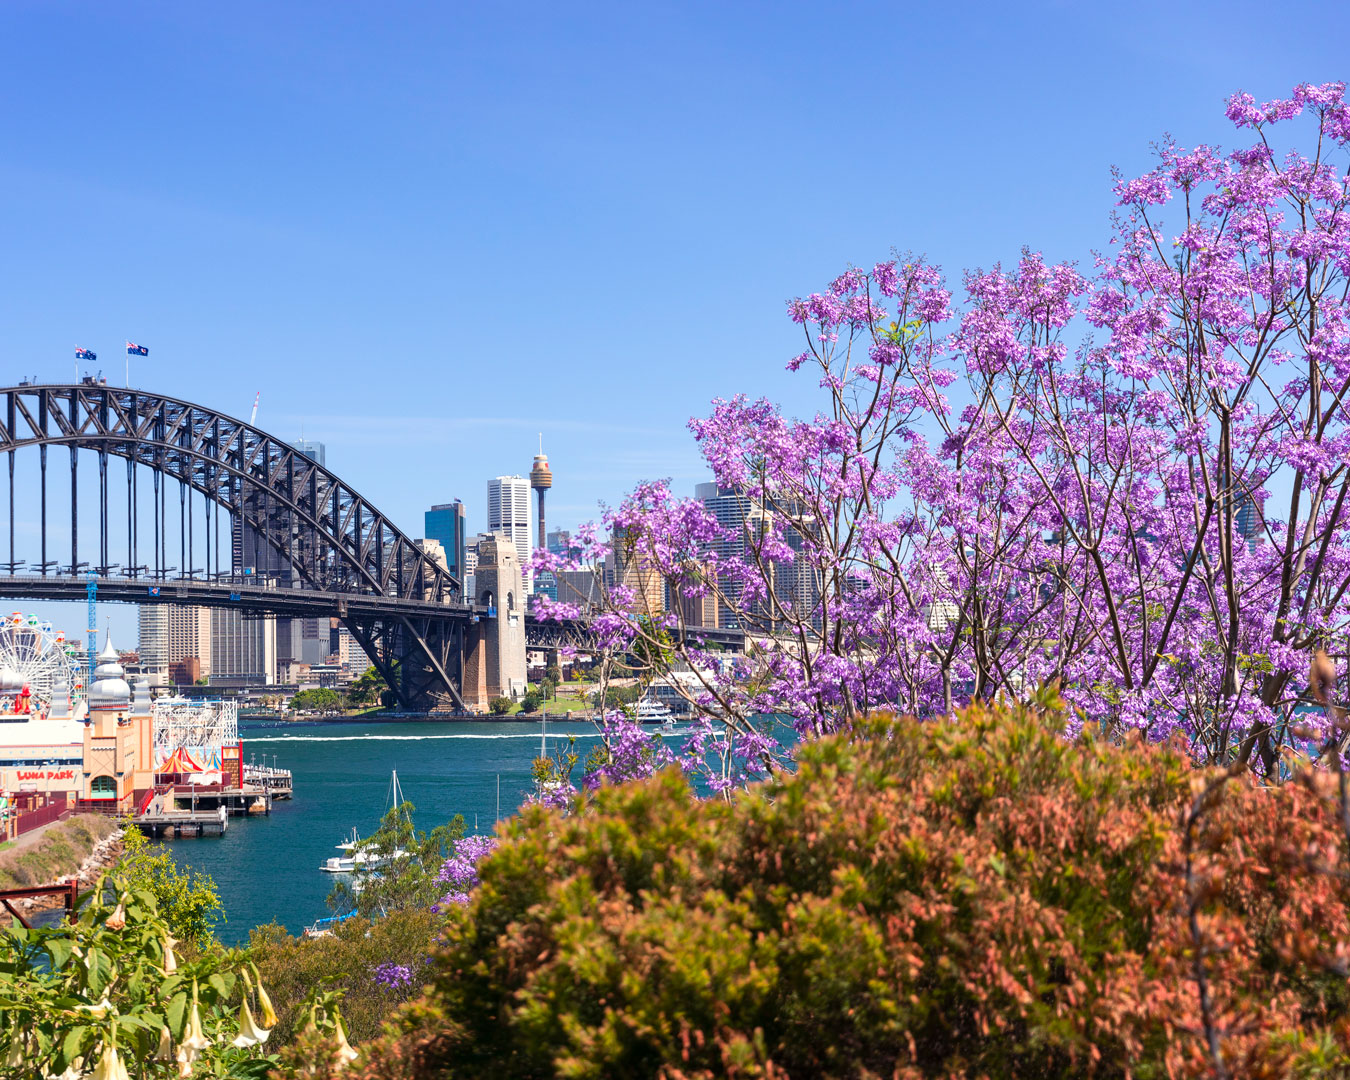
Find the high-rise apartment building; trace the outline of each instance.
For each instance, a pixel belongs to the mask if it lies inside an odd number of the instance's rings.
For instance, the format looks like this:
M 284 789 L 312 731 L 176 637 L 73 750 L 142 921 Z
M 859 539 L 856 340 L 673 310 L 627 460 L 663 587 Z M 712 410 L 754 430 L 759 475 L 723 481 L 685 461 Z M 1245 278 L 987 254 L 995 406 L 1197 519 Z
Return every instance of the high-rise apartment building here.
M 444 550 L 446 567 L 451 574 L 462 581 L 467 572 L 465 568 L 466 532 L 466 511 L 462 502 L 457 499 L 450 503 L 435 505 L 424 513 L 424 536 L 439 542 Z
M 519 563 L 524 572 L 526 595 L 532 591 L 532 576 L 529 570 L 532 526 L 530 511 L 530 483 L 524 476 L 498 476 L 488 482 L 488 532 L 503 534 L 510 539 L 516 550 Z
M 142 670 L 157 684 L 167 683 L 170 668 L 194 658 L 199 662 L 201 675 L 210 675 L 212 659 L 212 632 L 210 608 L 167 604 L 141 605 L 138 613 L 139 629 L 138 653 L 141 657 Z

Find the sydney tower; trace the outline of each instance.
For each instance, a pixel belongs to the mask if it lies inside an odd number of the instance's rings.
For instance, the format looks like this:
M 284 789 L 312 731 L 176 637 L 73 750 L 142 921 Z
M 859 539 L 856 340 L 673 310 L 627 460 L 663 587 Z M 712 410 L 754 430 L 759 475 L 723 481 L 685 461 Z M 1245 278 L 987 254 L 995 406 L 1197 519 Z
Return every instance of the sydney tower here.
M 544 549 L 547 545 L 545 518 L 545 494 L 552 484 L 551 472 L 546 455 L 542 451 L 542 435 L 540 435 L 540 453 L 535 456 L 530 478 L 531 488 L 537 492 L 538 500 L 538 536 L 537 547 Z

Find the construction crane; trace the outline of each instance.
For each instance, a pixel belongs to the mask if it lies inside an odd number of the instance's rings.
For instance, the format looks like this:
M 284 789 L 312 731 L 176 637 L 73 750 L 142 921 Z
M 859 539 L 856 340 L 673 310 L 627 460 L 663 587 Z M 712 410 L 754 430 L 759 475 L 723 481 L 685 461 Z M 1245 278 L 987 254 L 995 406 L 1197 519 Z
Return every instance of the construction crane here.
M 95 665 L 97 632 L 96 618 L 97 575 L 92 569 L 87 576 L 88 635 L 87 640 L 87 662 L 86 687 L 91 687 L 93 683 Z

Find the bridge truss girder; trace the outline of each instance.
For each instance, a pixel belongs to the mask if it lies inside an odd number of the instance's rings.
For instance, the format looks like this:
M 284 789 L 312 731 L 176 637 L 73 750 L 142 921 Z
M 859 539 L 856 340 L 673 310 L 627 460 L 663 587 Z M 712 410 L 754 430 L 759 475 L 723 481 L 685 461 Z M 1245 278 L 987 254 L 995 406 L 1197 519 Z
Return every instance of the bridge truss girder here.
M 472 607 L 463 603 L 461 583 L 349 485 L 295 447 L 231 416 L 163 395 L 88 383 L 78 384 L 0 388 L 0 453 L 9 453 L 9 574 L 15 573 L 14 476 L 16 451 L 36 446 L 41 458 L 41 561 L 38 576 L 45 584 L 50 567 L 46 530 L 48 449 L 67 447 L 71 455 L 70 574 L 80 573 L 77 450 L 98 454 L 99 508 L 97 563 L 88 559 L 102 578 L 110 573 L 109 458 L 122 458 L 127 464 L 127 577 L 195 588 L 193 521 L 201 520 L 206 548 L 206 578 L 211 578 L 211 532 L 219 533 L 221 507 L 228 514 L 229 553 L 217 542 L 215 579 L 239 583 L 238 605 L 250 612 L 274 611 L 281 615 L 296 604 L 282 593 L 329 596 L 334 614 L 342 617 L 387 679 L 404 707 L 416 709 L 445 700 L 463 706 L 457 682 L 461 668 L 462 624 L 472 616 Z M 153 565 L 140 566 L 142 501 L 138 496 L 140 465 L 150 469 L 153 486 Z M 261 581 L 243 576 L 244 536 L 249 529 L 285 580 Z M 182 569 L 171 578 L 167 480 L 180 483 L 178 522 Z M 199 520 L 193 507 L 193 493 L 203 496 Z M 222 553 L 227 555 L 225 573 L 219 572 Z
M 72 386 L 31 386 L 3 389 L 4 407 L 0 422 L 0 452 L 8 452 L 12 497 L 14 452 L 30 446 L 41 448 L 43 461 L 43 560 L 45 565 L 46 449 L 64 446 L 72 450 L 72 503 L 76 486 L 75 450 L 86 449 L 98 453 L 103 512 L 100 523 L 100 561 L 108 565 L 107 457 L 127 460 L 129 493 L 135 483 L 131 464 L 146 466 L 159 476 L 171 478 L 229 512 L 233 521 L 253 529 L 269 548 L 277 553 L 301 584 L 311 588 L 443 603 L 461 602 L 461 582 L 432 559 L 348 484 L 289 444 L 237 419 L 181 400 L 135 390 L 83 384 Z M 157 575 L 163 577 L 167 563 L 167 537 L 157 530 Z M 134 521 L 129 522 L 131 565 L 138 563 L 135 545 L 139 532 Z M 78 562 L 78 529 L 72 515 L 72 566 Z M 157 481 L 158 526 L 164 523 L 164 491 Z M 11 559 L 13 563 L 13 506 L 11 497 Z
M 460 689 L 463 669 L 464 623 L 448 621 L 434 616 L 397 614 L 393 615 L 349 615 L 342 620 L 406 710 L 422 712 L 448 707 L 461 712 L 467 711 Z

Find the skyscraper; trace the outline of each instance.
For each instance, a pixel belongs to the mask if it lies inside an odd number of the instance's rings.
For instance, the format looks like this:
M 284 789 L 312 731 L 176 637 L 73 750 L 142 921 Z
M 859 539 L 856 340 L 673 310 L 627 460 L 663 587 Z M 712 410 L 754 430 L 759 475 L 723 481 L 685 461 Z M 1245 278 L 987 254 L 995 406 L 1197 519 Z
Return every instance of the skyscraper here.
M 462 502 L 456 498 L 451 503 L 434 505 L 424 513 L 424 537 L 438 541 L 444 550 L 448 571 L 462 582 L 467 572 L 465 566 L 466 532 L 466 511 Z
M 532 576 L 528 569 L 531 554 L 530 483 L 526 478 L 517 475 L 496 477 L 488 482 L 488 531 L 505 534 L 512 542 L 516 550 L 519 563 L 525 570 L 525 593 L 530 593 L 532 584 Z
M 321 466 L 326 466 L 326 445 L 322 442 L 301 439 L 292 441 L 289 445 Z
M 277 663 L 277 619 L 270 615 L 261 618 L 245 619 L 239 608 L 216 608 L 211 610 L 211 677 L 226 685 L 270 685 L 276 683 Z
M 712 512 L 725 534 L 712 545 L 721 559 L 744 558 L 747 550 L 747 538 L 755 515 L 751 500 L 746 495 L 732 487 L 720 487 L 714 483 L 698 483 L 695 488 L 695 497 Z M 733 605 L 739 601 L 743 586 L 742 582 L 723 573 L 718 580 L 724 597 Z M 734 609 L 719 605 L 717 613 L 721 628 L 739 628 Z
M 204 607 L 168 604 L 141 605 L 138 613 L 139 627 L 138 651 L 142 657 L 142 668 L 158 685 L 168 680 L 169 668 L 193 657 L 200 662 L 200 674 L 209 675 L 212 669 L 212 623 L 210 609 Z

